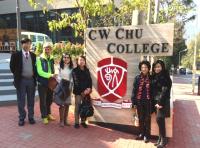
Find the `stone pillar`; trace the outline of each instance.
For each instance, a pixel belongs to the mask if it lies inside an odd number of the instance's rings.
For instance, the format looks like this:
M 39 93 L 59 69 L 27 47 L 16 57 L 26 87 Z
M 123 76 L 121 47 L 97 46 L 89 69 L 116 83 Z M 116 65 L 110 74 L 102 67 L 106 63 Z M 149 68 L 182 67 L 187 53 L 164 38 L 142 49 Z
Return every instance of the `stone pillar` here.
M 134 10 L 132 13 L 132 25 L 145 25 L 145 15 L 146 15 L 144 11 Z M 135 56 L 136 57 L 133 57 L 132 63 L 128 63 L 129 66 L 133 66 L 134 67 L 132 73 L 133 73 L 131 77 L 135 77 L 138 73 L 139 75 L 139 71 L 138 67 L 139 61 L 145 60 L 144 59 L 144 57 L 143 56 L 139 57 Z M 127 87 L 131 87 L 133 86 L 129 86 Z M 128 80 L 129 82 L 129 79 Z

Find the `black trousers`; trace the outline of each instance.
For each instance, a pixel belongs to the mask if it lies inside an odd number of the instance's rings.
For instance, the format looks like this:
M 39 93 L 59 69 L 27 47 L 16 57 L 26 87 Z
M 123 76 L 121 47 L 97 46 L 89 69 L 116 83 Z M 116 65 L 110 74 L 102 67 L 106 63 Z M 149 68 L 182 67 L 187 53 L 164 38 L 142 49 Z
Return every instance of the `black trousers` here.
M 53 99 L 53 91 L 52 91 L 47 87 L 44 86 L 40 84 L 38 84 L 38 90 L 40 101 L 40 109 L 42 118 L 46 118 L 47 116 L 47 115 L 51 114 L 51 106 Z
M 137 100 L 137 109 L 139 120 L 139 128 L 140 134 L 142 134 L 147 137 L 151 136 L 150 135 L 151 119 L 151 101 L 147 99 L 139 99 L 141 100 Z
M 18 106 L 19 118 L 20 120 L 24 120 L 26 118 L 25 101 L 27 97 L 27 104 L 28 114 L 28 118 L 30 119 L 34 118 L 34 112 L 35 96 L 35 88 L 34 79 L 32 78 L 30 79 L 22 78 L 20 82 L 19 87 L 17 89 L 17 100 Z
M 162 109 L 157 109 L 156 119 L 159 129 L 159 136 L 163 138 L 167 137 L 166 136 L 165 120 L 165 113 L 164 108 L 160 108 Z

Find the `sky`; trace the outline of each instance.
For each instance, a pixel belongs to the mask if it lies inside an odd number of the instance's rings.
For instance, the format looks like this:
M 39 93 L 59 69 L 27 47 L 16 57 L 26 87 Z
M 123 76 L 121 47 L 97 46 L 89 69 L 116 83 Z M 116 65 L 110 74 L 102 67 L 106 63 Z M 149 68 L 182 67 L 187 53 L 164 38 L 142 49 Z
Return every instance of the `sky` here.
M 193 21 L 188 22 L 185 27 L 185 29 L 186 31 L 184 36 L 187 40 L 188 41 L 194 38 L 196 34 L 200 32 L 200 0 L 193 0 L 197 6 L 197 12 L 194 11 L 189 14 L 190 15 L 197 13 L 198 15 L 198 19 L 196 18 L 195 20 Z M 198 22 L 197 24 L 196 19 L 198 20 Z

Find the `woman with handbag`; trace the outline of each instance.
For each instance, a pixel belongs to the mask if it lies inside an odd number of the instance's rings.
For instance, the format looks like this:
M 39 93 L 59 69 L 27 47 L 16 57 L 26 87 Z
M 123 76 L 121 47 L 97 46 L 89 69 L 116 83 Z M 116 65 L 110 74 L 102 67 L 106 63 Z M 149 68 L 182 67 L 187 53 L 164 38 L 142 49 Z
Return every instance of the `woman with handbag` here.
M 156 144 L 154 145 L 157 146 L 159 148 L 163 148 L 167 144 L 166 137 L 165 119 L 166 117 L 170 117 L 170 94 L 172 82 L 170 78 L 169 72 L 165 69 L 165 65 L 163 61 L 159 60 L 158 60 L 153 64 L 152 73 L 153 81 L 152 79 L 153 89 L 153 93 L 154 105 L 156 109 L 156 119 L 159 129 L 159 138 Z
M 73 69 L 72 73 L 74 85 L 73 92 L 75 95 L 75 123 L 74 127 L 77 128 L 81 127 L 79 125 L 80 107 L 81 103 L 83 100 L 85 96 L 90 94 L 92 90 L 92 81 L 89 70 L 86 66 L 86 58 L 83 56 L 79 56 L 77 62 L 77 67 L 74 69 Z M 87 128 L 88 127 L 86 123 L 85 124 L 86 120 L 87 117 L 82 117 L 81 120 L 81 125 L 85 128 Z
M 68 120 L 67 120 L 69 109 L 69 105 L 71 105 L 71 100 L 72 82 L 72 73 L 73 65 L 72 60 L 70 55 L 66 53 L 64 53 L 60 61 L 59 76 L 60 81 L 56 88 L 55 87 L 54 94 L 54 102 L 58 105 L 59 105 L 60 124 L 61 127 L 68 126 L 69 126 Z
M 131 98 L 132 102 L 133 108 L 137 109 L 138 116 L 139 120 L 139 134 L 136 139 L 138 140 L 142 140 L 143 139 L 145 143 L 149 142 L 150 134 L 151 113 L 151 79 L 149 71 L 150 71 L 150 63 L 147 61 L 143 61 L 139 63 L 139 66 L 140 74 L 135 77 L 133 85 L 132 96 Z

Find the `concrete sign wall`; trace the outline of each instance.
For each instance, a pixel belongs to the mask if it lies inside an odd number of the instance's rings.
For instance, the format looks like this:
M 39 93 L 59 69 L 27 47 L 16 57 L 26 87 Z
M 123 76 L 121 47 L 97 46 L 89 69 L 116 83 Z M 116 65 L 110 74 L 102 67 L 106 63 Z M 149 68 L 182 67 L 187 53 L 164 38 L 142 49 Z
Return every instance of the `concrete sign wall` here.
M 146 25 L 130 26 L 111 27 L 95 28 L 88 28 L 86 32 L 86 50 L 87 66 L 89 67 L 93 82 L 93 94 L 92 92 L 93 103 L 95 107 L 95 116 L 90 120 L 100 122 L 124 125 L 133 125 L 133 121 L 131 107 L 131 96 L 135 74 L 138 68 L 139 61 L 135 62 L 135 58 L 145 55 L 162 56 L 168 56 L 172 55 L 173 51 L 173 46 L 174 24 L 153 24 L 155 25 L 144 26 Z M 168 136 L 172 135 L 172 127 L 171 131 L 168 130 Z M 172 119 L 170 119 L 168 125 L 172 126 Z

